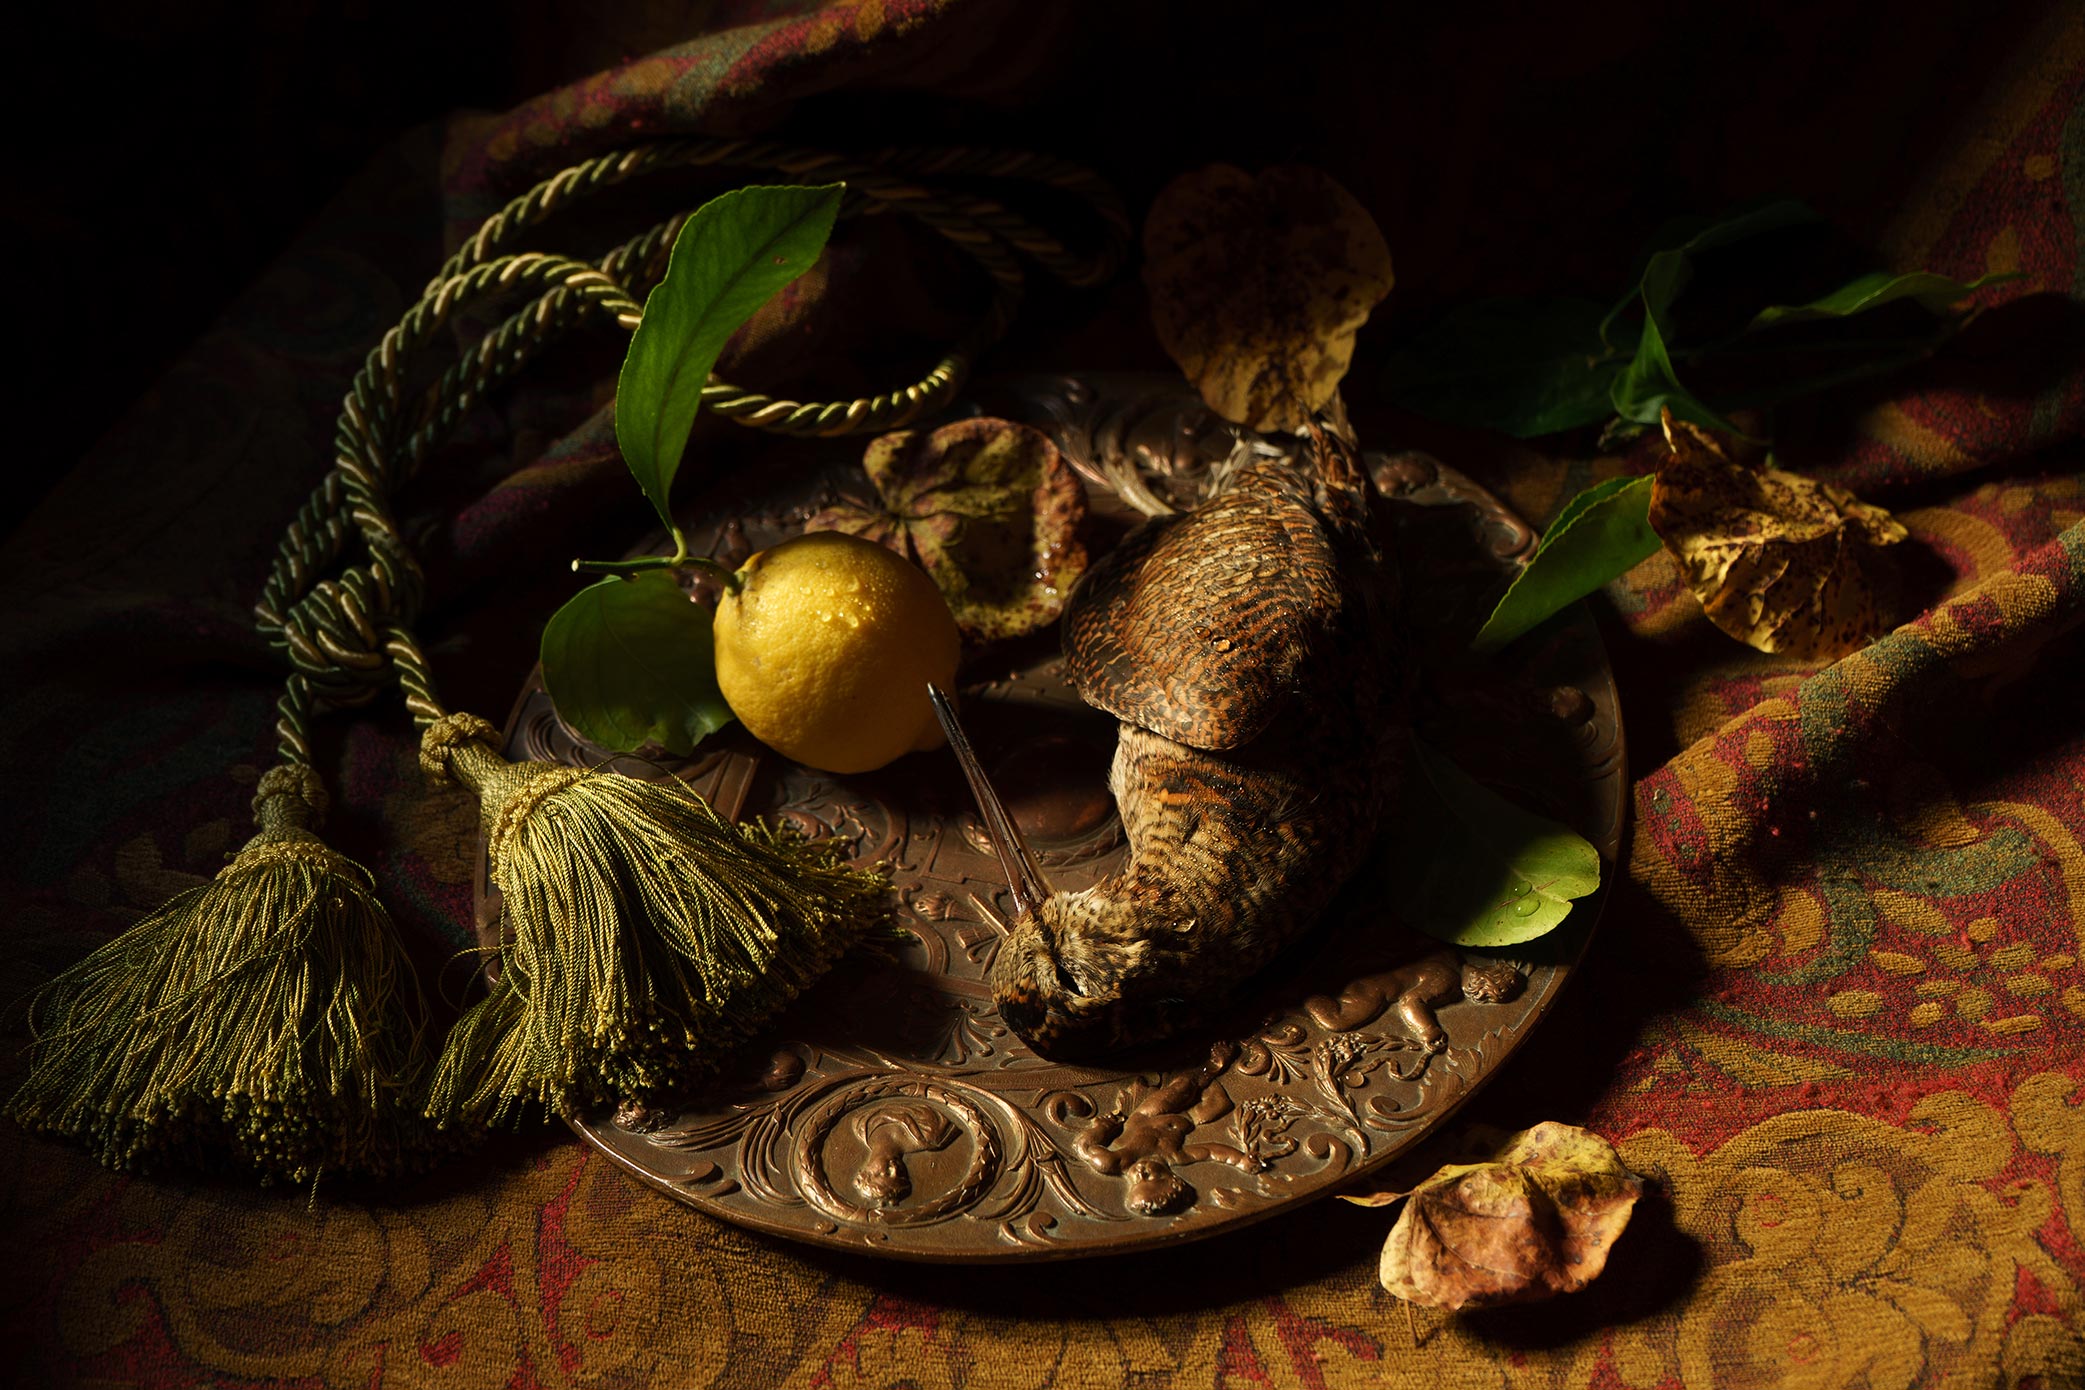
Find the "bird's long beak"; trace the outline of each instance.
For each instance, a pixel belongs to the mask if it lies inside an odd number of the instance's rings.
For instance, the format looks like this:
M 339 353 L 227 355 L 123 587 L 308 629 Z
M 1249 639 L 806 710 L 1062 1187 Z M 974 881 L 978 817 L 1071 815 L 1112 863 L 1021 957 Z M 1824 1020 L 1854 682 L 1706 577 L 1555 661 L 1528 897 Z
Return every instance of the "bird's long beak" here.
M 985 830 L 1010 890 L 1016 918 L 1028 914 L 1052 892 L 1023 836 L 993 788 L 946 695 L 931 682 L 927 690 L 935 713 L 968 781 L 982 818 Z

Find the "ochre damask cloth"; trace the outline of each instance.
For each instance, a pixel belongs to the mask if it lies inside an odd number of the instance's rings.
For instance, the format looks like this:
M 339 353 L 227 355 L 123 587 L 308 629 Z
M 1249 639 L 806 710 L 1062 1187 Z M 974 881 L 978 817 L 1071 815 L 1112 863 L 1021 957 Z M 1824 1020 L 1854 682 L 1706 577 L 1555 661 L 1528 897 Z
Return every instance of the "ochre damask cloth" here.
M 1378 214 L 1399 260 L 1388 320 L 1487 292 L 1608 287 L 1658 219 L 1783 190 L 1808 197 L 1901 268 L 2022 273 L 1930 364 L 1822 399 L 1776 423 L 1781 462 L 1849 486 L 1906 522 L 1898 631 L 1822 669 L 1746 651 L 1712 629 L 1662 555 L 1596 599 L 1622 691 L 1636 781 L 1625 869 L 1584 973 L 1470 1118 L 1504 1126 L 1568 1119 L 1608 1135 L 1652 1188 L 1598 1284 L 1549 1305 L 1408 1322 L 1374 1280 L 1384 1215 L 1327 1202 L 1198 1247 L 1110 1262 L 987 1271 L 878 1264 L 752 1237 L 636 1185 L 553 1129 L 504 1140 L 396 1189 L 261 1193 L 203 1177 L 111 1177 L 78 1153 L 0 1126 L 0 1356 L 17 1384 L 165 1387 L 912 1387 L 2077 1386 L 2085 1383 L 2085 566 L 2085 17 L 2072 6 L 1776 5 L 1710 18 L 1620 4 L 1522 20 L 1318 15 L 1278 25 L 1233 7 L 1054 7 L 929 0 L 648 5 L 599 23 L 528 31 L 558 89 L 504 116 L 457 117 L 381 159 L 59 483 L 3 552 L 5 989 L 11 999 L 219 863 L 243 838 L 249 786 L 270 758 L 273 661 L 246 619 L 278 529 L 323 469 L 343 384 L 473 218 L 573 158 L 665 132 L 783 132 L 807 144 L 1004 142 L 1086 159 L 1117 179 L 1135 207 L 1185 161 L 1306 159 L 1330 170 Z M 458 706 L 504 710 L 574 554 L 612 552 L 643 524 L 601 419 L 614 345 L 480 409 L 409 510 L 436 595 L 425 633 Z M 403 717 L 381 710 L 331 720 L 320 753 L 339 803 L 329 837 L 377 871 L 386 903 L 436 963 L 468 935 L 471 809 L 421 786 Z M 1370 444 L 1424 447 L 1481 474 L 1535 520 L 1630 459 L 1551 456 L 1370 413 L 1370 328 L 1348 392 Z M 995 364 L 1101 368 L 1158 364 L 1133 275 L 1104 291 L 1034 304 Z M 823 343 L 842 373 L 882 331 L 938 332 L 931 315 L 896 312 Z M 749 344 L 742 374 L 789 368 Z M 848 261 L 836 246 L 832 303 L 846 304 Z

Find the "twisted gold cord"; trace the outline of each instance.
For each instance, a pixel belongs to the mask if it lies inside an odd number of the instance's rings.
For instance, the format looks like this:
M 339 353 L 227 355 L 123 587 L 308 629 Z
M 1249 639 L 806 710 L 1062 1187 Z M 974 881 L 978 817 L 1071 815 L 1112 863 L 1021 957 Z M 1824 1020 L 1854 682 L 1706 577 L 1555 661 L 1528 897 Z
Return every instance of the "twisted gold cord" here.
M 364 704 L 395 677 L 416 724 L 423 727 L 447 716 L 412 628 L 423 600 L 424 579 L 393 514 L 392 500 L 459 419 L 569 327 L 595 317 L 632 331 L 641 319 L 641 298 L 661 277 L 686 211 L 661 222 L 591 263 L 545 252 L 512 249 L 522 234 L 577 199 L 649 173 L 689 167 L 744 167 L 802 182 L 846 182 L 842 216 L 889 210 L 903 213 L 945 238 L 981 269 L 992 289 L 980 321 L 919 380 L 872 397 L 832 402 L 796 402 L 714 380 L 703 391 L 704 408 L 750 427 L 806 437 L 893 429 L 938 409 L 958 391 L 977 355 L 1008 328 L 1021 300 L 1024 257 L 1069 285 L 1093 285 L 1113 274 L 1127 250 L 1129 220 L 1113 192 L 1090 171 L 1053 157 L 1006 151 L 897 149 L 854 158 L 767 141 L 675 139 L 588 159 L 550 177 L 491 216 L 449 257 L 418 300 L 371 350 L 346 394 L 335 434 L 335 464 L 291 519 L 255 610 L 258 628 L 288 657 L 292 670 L 277 706 L 278 755 L 286 765 L 310 766 L 309 722 L 320 709 Z M 955 178 L 1002 180 L 1061 193 L 1081 204 L 1101 224 L 1095 248 L 1081 253 L 991 197 L 925 182 Z M 521 290 L 531 299 L 485 335 L 415 400 L 405 398 L 405 368 L 466 306 Z M 351 539 L 360 541 L 364 559 L 342 566 Z

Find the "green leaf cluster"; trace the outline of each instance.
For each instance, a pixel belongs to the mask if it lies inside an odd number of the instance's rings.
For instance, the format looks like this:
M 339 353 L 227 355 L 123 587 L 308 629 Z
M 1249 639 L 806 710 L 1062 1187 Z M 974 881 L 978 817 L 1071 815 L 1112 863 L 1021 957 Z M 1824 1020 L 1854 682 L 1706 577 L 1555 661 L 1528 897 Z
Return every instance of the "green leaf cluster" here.
M 1847 250 L 1811 208 L 1785 199 L 1745 208 L 1715 220 L 1671 223 L 1652 238 L 1626 291 L 1608 307 L 1579 298 L 1491 299 L 1459 308 L 1407 344 L 1386 366 L 1385 387 L 1398 405 L 1431 418 L 1530 438 L 1616 419 L 1638 425 L 1656 424 L 1662 409 L 1706 427 L 1735 431 L 1726 412 L 1743 407 L 1766 407 L 1843 382 L 1896 369 L 1930 353 L 1963 322 L 1953 307 L 1976 289 L 2016 277 L 1992 274 L 1965 283 L 1925 271 L 1901 274 L 1849 268 Z
M 844 187 L 746 187 L 722 195 L 699 208 L 677 235 L 664 279 L 650 294 L 619 374 L 615 419 L 618 446 L 635 480 L 676 543 L 673 557 L 586 566 L 622 572 L 584 589 L 552 616 L 539 647 L 546 686 L 563 720 L 592 743 L 626 753 L 652 744 L 681 757 L 732 718 L 715 679 L 709 611 L 691 600 L 674 575 L 681 569 L 712 567 L 688 557 L 686 543 L 671 516 L 671 491 L 711 372 L 727 341 L 762 305 L 816 263 L 835 223 Z

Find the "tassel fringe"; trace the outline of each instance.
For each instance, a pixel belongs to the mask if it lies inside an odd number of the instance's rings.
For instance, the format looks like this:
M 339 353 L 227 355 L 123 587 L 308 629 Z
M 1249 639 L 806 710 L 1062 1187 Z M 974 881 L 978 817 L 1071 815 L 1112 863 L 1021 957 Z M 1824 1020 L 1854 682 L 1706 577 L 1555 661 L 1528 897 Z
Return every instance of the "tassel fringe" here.
M 732 1049 L 818 978 L 847 947 L 892 919 L 888 878 L 848 868 L 836 847 L 761 824 L 733 826 L 684 786 L 539 764 L 508 764 L 491 750 L 485 721 L 452 716 L 456 726 L 430 729 L 426 762 L 441 764 L 479 792 L 487 825 L 493 880 L 502 894 L 506 924 L 499 982 L 453 1028 L 431 1084 L 428 1114 L 446 1125 L 510 1120 L 535 1103 L 564 1116 L 601 1103 L 651 1100 L 711 1074 Z
M 416 1088 L 422 1043 L 418 984 L 363 868 L 330 850 L 306 828 L 324 794 L 305 769 L 277 768 L 264 777 L 255 804 L 261 831 L 211 883 L 186 891 L 52 981 L 31 1003 L 31 1069 L 6 1109 L 25 1128 L 82 1140 L 112 1169 L 144 1170 L 170 1163 L 242 1169 L 268 1181 L 305 1183 L 325 1171 L 392 1173 L 423 1158 L 431 1137 L 417 1120 Z

